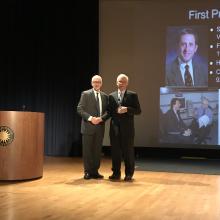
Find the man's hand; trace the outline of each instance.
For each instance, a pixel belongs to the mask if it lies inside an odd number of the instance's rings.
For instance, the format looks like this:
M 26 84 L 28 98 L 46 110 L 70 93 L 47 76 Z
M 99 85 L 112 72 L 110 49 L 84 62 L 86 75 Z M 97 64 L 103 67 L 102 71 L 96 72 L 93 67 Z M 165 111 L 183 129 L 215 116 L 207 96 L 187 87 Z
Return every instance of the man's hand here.
M 92 123 L 92 124 L 96 125 L 103 121 L 101 117 L 92 117 L 91 121 Z
M 97 119 L 98 123 L 104 122 L 103 121 L 101 117 L 97 117 Z
M 120 106 L 117 110 L 118 115 L 119 114 L 123 114 L 127 112 L 127 107 L 123 106 Z
M 184 131 L 183 136 L 190 136 L 192 134 L 191 129 L 188 129 Z

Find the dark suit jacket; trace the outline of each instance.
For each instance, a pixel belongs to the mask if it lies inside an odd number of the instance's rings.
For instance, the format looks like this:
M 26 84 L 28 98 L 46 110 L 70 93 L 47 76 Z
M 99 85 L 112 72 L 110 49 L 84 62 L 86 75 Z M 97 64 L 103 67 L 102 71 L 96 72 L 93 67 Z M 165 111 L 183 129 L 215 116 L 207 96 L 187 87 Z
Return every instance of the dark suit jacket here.
M 176 134 L 174 133 L 179 134 L 180 134 L 186 130 L 187 128 L 182 119 L 180 116 L 179 112 L 177 113 L 179 117 L 179 121 L 177 118 L 175 112 L 171 109 L 170 109 L 165 113 L 165 117 L 164 124 L 165 132 L 168 134 L 173 134 L 171 133 Z
M 167 86 L 176 86 L 185 87 L 184 82 L 182 78 L 181 71 L 180 71 L 178 58 L 176 58 L 171 64 L 167 66 L 166 71 L 166 80 Z M 199 63 L 198 63 L 194 60 L 192 60 L 193 69 L 194 85 L 194 86 L 199 87 L 207 87 L 208 85 L 208 69 L 203 64 Z
M 78 104 L 77 109 L 78 114 L 82 117 L 81 128 L 81 133 L 84 134 L 94 134 L 96 130 L 96 129 L 100 129 L 104 136 L 104 122 L 97 125 L 93 125 L 92 123 L 88 121 L 88 118 L 91 116 L 97 116 L 98 118 L 98 111 L 97 104 L 96 100 L 95 95 L 92 89 L 82 92 L 80 100 Z M 109 116 L 108 115 L 106 109 L 107 109 L 108 101 L 108 97 L 104 92 L 100 92 L 101 97 L 102 101 L 102 114 L 101 119 L 102 117 L 103 121 L 107 120 Z
M 133 137 L 135 132 L 134 131 L 134 115 L 142 113 L 141 112 L 141 110 L 137 94 L 134 92 L 127 90 L 126 89 L 121 105 L 126 107 L 128 108 L 128 112 L 123 114 L 119 114 L 118 115 L 117 110 L 119 106 L 118 101 L 118 91 L 112 92 L 109 96 L 109 103 L 108 112 L 111 117 L 110 128 L 110 137 L 113 131 L 114 133 L 114 126 L 120 126 L 120 130 L 126 132 L 127 135 Z

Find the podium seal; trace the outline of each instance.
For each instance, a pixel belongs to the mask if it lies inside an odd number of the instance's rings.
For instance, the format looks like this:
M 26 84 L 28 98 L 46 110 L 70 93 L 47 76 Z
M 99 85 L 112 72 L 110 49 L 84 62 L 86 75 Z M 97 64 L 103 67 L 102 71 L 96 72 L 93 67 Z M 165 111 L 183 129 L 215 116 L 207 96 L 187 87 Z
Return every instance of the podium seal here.
M 5 126 L 0 126 L 0 147 L 4 147 L 9 145 L 10 144 L 11 144 L 14 139 L 14 132 L 9 127 Z

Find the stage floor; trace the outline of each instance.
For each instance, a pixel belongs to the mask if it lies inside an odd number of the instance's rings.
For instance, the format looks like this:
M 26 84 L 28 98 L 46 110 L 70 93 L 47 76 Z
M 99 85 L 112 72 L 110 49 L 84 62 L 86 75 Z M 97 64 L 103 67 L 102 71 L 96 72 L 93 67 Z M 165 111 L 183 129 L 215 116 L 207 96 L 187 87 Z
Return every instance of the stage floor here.
M 0 181 L 0 220 L 57 220 L 112 219 L 121 220 L 125 219 L 162 220 L 220 220 L 220 175 L 215 175 L 169 172 L 135 171 L 134 182 L 123 182 L 125 181 L 113 182 L 109 181 L 108 177 L 111 173 L 111 160 L 108 158 L 103 159 L 101 166 L 100 173 L 106 177 L 102 180 L 83 180 L 83 173 L 82 158 L 76 158 L 46 157 L 45 161 L 43 178 L 31 181 L 11 182 Z

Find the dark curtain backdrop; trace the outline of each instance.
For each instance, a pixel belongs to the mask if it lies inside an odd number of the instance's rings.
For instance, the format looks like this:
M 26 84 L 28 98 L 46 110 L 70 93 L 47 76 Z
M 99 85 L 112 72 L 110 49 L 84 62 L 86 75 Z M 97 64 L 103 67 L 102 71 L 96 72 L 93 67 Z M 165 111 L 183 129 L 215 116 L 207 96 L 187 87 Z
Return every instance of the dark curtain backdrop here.
M 98 0 L 88 1 L 40 1 L 19 0 L 15 1 L 9 1 L 5 4 L 1 6 L 1 20 L 0 63 L 1 79 L 0 110 L 10 110 L 21 111 L 24 104 L 26 111 L 45 112 L 45 155 L 63 156 L 80 155 L 81 151 L 80 119 L 76 113 L 76 109 L 82 90 L 90 88 L 90 80 L 92 75 L 98 71 Z

